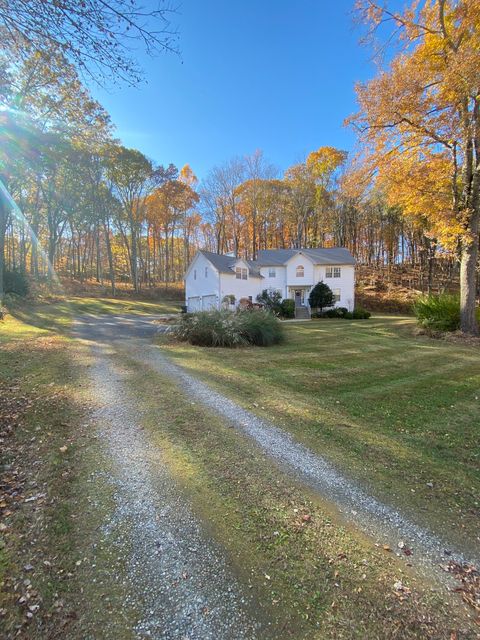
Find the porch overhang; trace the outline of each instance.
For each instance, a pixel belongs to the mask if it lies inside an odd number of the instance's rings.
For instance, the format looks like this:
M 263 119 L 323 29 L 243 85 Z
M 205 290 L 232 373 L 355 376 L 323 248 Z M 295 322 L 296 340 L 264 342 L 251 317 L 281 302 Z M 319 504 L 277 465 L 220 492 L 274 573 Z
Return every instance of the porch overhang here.
M 311 284 L 291 285 L 287 285 L 287 287 L 288 289 L 294 291 L 292 290 L 305 289 L 309 289 L 313 287 L 314 286 L 313 283 Z

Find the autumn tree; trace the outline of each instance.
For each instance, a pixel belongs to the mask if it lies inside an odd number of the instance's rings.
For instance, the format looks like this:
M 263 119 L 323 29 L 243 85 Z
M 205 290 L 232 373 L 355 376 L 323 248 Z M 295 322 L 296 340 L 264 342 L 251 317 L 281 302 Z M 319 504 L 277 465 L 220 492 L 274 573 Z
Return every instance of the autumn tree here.
M 175 178 L 166 181 L 147 198 L 146 205 L 146 216 L 154 231 L 154 248 L 163 248 L 164 275 L 166 283 L 173 280 L 175 247 L 175 240 L 178 234 L 182 233 L 183 249 L 187 247 L 186 238 L 186 229 L 188 225 L 186 219 L 199 198 L 191 185 L 195 183 L 190 169 L 184 167 L 180 175 L 180 179 Z M 182 273 L 186 268 L 187 264 L 183 250 L 182 261 Z
M 109 151 L 107 175 L 115 193 L 122 204 L 123 208 L 123 214 L 117 221 L 120 230 L 127 250 L 132 282 L 135 291 L 139 290 L 139 264 L 140 258 L 139 251 L 140 247 L 139 240 L 145 213 L 146 200 L 155 188 L 177 173 L 176 169 L 172 164 L 167 168 L 161 167 L 155 167 L 151 160 L 135 149 L 130 149 L 117 145 L 112 145 Z
M 294 247 L 299 248 L 307 244 L 307 235 L 309 226 L 313 219 L 315 210 L 316 194 L 316 186 L 311 172 L 305 163 L 299 163 L 286 170 L 284 177 L 284 181 L 289 189 L 290 213 L 290 223 L 292 226 L 292 243 Z
M 28 46 L 22 53 L 17 46 L 15 59 L 9 58 L 3 50 L 0 56 L 0 67 L 3 73 L 0 103 L 3 109 L 3 122 L 0 131 L 0 142 L 6 153 L 0 154 L 0 175 L 5 191 L 5 196 L 0 206 L 0 270 L 4 268 L 4 240 L 13 201 L 7 198 L 24 201 L 25 184 L 32 183 L 33 193 L 32 206 L 23 208 L 24 221 L 32 235 L 32 263 L 37 274 L 37 242 L 42 208 L 46 209 L 46 218 L 48 233 L 48 254 L 51 266 L 54 262 L 56 246 L 63 230 L 65 217 L 62 202 L 66 187 L 64 170 L 69 162 L 67 158 L 76 142 L 106 139 L 110 135 L 111 127 L 108 115 L 82 84 L 74 67 L 58 52 L 46 51 L 41 55 Z
M 315 207 L 316 213 L 313 226 L 311 243 L 322 247 L 325 243 L 328 235 L 332 235 L 334 224 L 335 199 L 336 179 L 340 168 L 345 164 L 347 157 L 347 153 L 334 147 L 328 146 L 324 146 L 315 151 L 311 152 L 308 156 L 305 164 L 310 173 L 315 184 Z
M 242 220 L 239 205 L 239 197 L 238 186 L 245 180 L 245 163 L 243 158 L 235 157 L 223 164 L 213 168 L 202 184 L 201 193 L 203 213 L 212 224 L 216 235 L 216 251 L 220 253 L 227 251 L 233 251 L 236 255 L 239 251 L 242 227 Z
M 265 195 L 265 189 L 266 181 L 276 177 L 277 171 L 274 166 L 270 164 L 265 160 L 265 156 L 261 150 L 256 150 L 254 153 L 245 157 L 245 168 L 246 180 L 243 184 L 243 190 L 244 202 L 248 209 L 247 219 L 247 223 L 250 230 L 251 246 L 248 251 L 251 258 L 255 260 L 258 247 L 258 233 L 262 218 L 264 217 L 266 200 Z
M 184 267 L 186 268 L 193 256 L 191 252 L 191 247 L 195 232 L 199 225 L 201 219 L 198 211 L 193 211 L 193 207 L 199 202 L 200 198 L 197 192 L 198 179 L 188 163 L 181 168 L 179 175 L 179 181 L 187 187 L 184 192 L 182 211 L 182 225 L 184 249 Z
M 395 176 L 395 194 L 409 214 L 427 217 L 440 241 L 457 249 L 460 265 L 461 330 L 467 334 L 478 335 L 479 331 L 475 313 L 480 213 L 480 0 L 426 0 L 413 2 L 406 10 L 399 12 L 373 0 L 359 0 L 358 11 L 374 33 L 381 24 L 383 34 L 388 23 L 393 25 L 386 44 L 397 44 L 390 62 L 382 68 L 374 79 L 357 87 L 360 112 L 350 120 L 357 129 L 373 172 L 388 182 Z

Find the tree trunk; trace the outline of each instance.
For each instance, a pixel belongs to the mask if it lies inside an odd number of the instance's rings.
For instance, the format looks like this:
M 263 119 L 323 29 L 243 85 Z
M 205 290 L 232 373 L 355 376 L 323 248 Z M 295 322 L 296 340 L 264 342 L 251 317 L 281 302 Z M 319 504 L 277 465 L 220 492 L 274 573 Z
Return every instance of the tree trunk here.
M 460 272 L 460 299 L 461 331 L 467 334 L 477 336 L 479 335 L 479 329 L 476 314 L 476 269 L 478 258 L 478 242 L 480 211 L 478 211 L 471 217 L 471 232 L 472 238 L 470 242 L 464 244 L 461 251 Z
M 0 305 L 2 305 L 4 297 L 4 281 L 5 259 L 5 239 L 9 209 L 5 196 L 1 191 L 0 193 Z
M 135 226 L 135 222 L 133 219 L 133 213 L 130 213 L 130 223 L 131 245 L 131 250 L 130 261 L 132 282 L 135 293 L 138 291 L 138 277 L 137 240 L 137 235 Z
M 112 294 L 114 297 L 116 293 L 115 280 L 115 271 L 111 244 L 110 237 L 110 231 L 109 226 L 105 221 L 104 224 L 105 239 L 108 259 L 109 269 L 109 274 L 111 286 Z

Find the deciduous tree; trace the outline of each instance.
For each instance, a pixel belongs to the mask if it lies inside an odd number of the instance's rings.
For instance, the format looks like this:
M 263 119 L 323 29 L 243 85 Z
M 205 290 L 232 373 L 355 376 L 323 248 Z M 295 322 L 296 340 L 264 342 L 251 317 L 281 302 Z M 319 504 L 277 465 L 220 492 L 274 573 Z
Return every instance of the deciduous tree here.
M 389 9 L 388 4 L 369 0 L 359 0 L 358 9 L 373 31 L 391 22 L 392 28 L 388 42 L 396 44 L 397 48 L 390 62 L 382 68 L 374 79 L 357 87 L 360 112 L 350 120 L 357 129 L 374 171 L 390 182 L 396 195 L 410 215 L 426 216 L 431 222 L 439 238 L 457 246 L 460 264 L 461 328 L 465 333 L 477 335 L 479 331 L 475 313 L 480 214 L 480 0 L 426 0 L 413 2 L 402 12 Z

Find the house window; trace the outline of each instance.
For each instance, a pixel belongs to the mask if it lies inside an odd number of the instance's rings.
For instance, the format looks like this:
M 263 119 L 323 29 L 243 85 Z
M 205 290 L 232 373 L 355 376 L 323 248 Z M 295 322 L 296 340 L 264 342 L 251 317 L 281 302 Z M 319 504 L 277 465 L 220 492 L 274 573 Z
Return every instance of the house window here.
M 197 276 L 197 272 L 195 268 L 194 270 L 194 280 L 196 280 Z
M 205 267 L 205 278 L 209 277 L 208 276 L 208 267 Z
M 236 267 L 235 270 L 236 275 L 236 279 L 242 279 L 242 269 L 240 267 Z
M 334 289 L 332 290 L 333 294 L 333 299 L 335 303 L 336 303 L 340 302 L 341 296 L 341 290 L 339 289 Z
M 337 278 L 341 277 L 341 268 L 339 267 L 326 267 L 326 278 Z
M 296 267 L 296 277 L 299 278 L 303 278 L 304 276 L 304 266 L 302 265 L 300 265 Z
M 268 274 L 270 276 L 268 277 L 275 278 L 276 276 L 276 269 L 271 267 L 270 266 Z
M 248 276 L 248 272 L 247 268 L 242 268 L 242 275 L 241 273 L 242 280 L 247 280 Z

